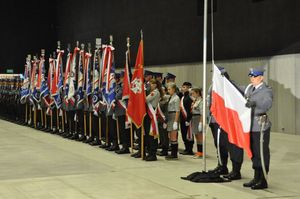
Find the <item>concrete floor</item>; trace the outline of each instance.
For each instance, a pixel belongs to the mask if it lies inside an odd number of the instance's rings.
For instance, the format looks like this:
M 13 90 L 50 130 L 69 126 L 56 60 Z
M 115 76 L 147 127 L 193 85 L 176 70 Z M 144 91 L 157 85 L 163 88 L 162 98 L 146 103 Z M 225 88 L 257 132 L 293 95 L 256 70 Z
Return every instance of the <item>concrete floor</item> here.
M 207 198 L 214 199 L 239 198 L 245 199 L 262 198 L 300 198 L 300 136 L 273 133 L 271 137 L 271 168 L 269 180 L 270 188 L 266 190 L 254 191 L 242 187 L 242 183 L 248 181 L 252 177 L 251 162 L 246 156 L 242 171 L 243 179 L 229 183 L 217 184 L 202 184 L 181 180 L 180 176 L 185 176 L 193 172 L 202 170 L 203 164 L 201 159 L 196 160 L 191 157 L 181 156 L 179 161 L 168 162 L 161 158 L 156 162 L 145 162 L 139 159 L 130 158 L 129 155 L 120 155 L 81 143 L 64 139 L 58 136 L 49 134 L 0 120 L 0 199 L 51 199 L 91 199 L 120 198 L 137 199 L 142 198 L 161 199 L 203 199 Z M 208 137 L 208 155 L 207 162 L 208 168 L 214 168 L 216 164 L 215 150 L 212 144 L 212 138 L 209 132 Z

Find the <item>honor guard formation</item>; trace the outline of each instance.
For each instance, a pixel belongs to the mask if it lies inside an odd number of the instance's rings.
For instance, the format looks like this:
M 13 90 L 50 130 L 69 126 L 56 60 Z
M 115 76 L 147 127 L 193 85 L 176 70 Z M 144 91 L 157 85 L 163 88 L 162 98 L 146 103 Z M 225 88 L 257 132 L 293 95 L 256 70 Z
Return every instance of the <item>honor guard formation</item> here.
M 264 189 L 268 187 L 267 178 L 270 165 L 270 153 L 269 146 L 271 125 L 267 113 L 272 106 L 272 90 L 264 81 L 264 67 L 257 67 L 250 69 L 249 74 L 244 74 L 245 78 L 249 77 L 249 86 L 242 86 L 232 80 L 224 67 L 214 67 L 214 79 L 207 96 L 203 96 L 203 90 L 187 81 L 180 85 L 176 83 L 176 74 L 145 70 L 142 34 L 135 65 L 132 73 L 130 58 L 130 41 L 127 37 L 127 49 L 124 59 L 124 70 L 116 69 L 115 62 L 115 49 L 113 45 L 113 39 L 111 35 L 108 44 L 103 44 L 100 38 L 96 39 L 95 45 L 76 42 L 73 47 L 69 43 L 64 50 L 62 44 L 57 42 L 57 48 L 55 52 L 46 52 L 43 48 L 39 54 L 27 56 L 23 75 L 0 75 L 0 110 L 1 118 L 22 125 L 37 129 L 42 133 L 56 134 L 64 138 L 96 146 L 119 155 L 127 154 L 134 158 L 146 161 L 157 161 L 160 155 L 167 161 L 180 161 L 180 156 L 189 156 L 196 159 L 202 159 L 205 155 L 203 143 L 203 131 L 206 125 L 210 127 L 213 137 L 218 159 L 216 168 L 207 172 L 211 176 L 217 176 L 226 181 L 238 180 L 242 178 L 241 172 L 244 150 L 246 150 L 253 163 L 254 176 L 251 181 L 242 186 L 254 189 Z M 239 123 L 239 108 L 234 114 L 221 103 L 230 96 L 238 96 L 232 106 L 234 111 L 235 104 L 242 103 L 242 108 L 249 119 Z M 249 131 L 242 143 L 237 141 L 239 137 L 238 131 L 242 132 L 245 129 Z M 206 181 L 201 176 L 193 175 L 184 178 L 192 181 L 196 179 Z M 208 115 L 203 115 L 203 109 L 206 105 L 209 111 Z M 232 167 L 232 171 L 228 171 L 228 160 L 229 156 Z M 207 117 L 207 124 L 203 124 L 203 117 Z M 222 93 L 225 87 L 231 90 Z M 185 148 L 179 153 L 178 147 Z M 240 128 L 248 122 L 248 127 Z M 224 85 L 220 91 L 220 84 Z M 204 104 L 204 97 L 207 103 Z

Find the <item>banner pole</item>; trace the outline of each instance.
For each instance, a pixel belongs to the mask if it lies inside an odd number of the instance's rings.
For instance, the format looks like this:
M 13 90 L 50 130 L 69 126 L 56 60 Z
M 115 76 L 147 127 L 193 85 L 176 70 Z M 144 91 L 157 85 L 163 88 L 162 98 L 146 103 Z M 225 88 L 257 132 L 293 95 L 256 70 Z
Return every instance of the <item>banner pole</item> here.
M 89 113 L 89 138 L 93 137 L 92 136 L 92 115 L 90 111 Z
M 132 123 L 130 123 L 130 134 L 131 148 L 131 153 L 133 153 L 133 147 L 134 149 L 133 142 L 133 132 Z
M 28 124 L 28 119 L 27 116 L 28 118 L 27 114 L 28 115 L 27 111 L 28 107 L 27 109 L 28 105 L 26 102 L 25 107 L 25 122 L 27 126 Z
M 142 124 L 141 131 L 141 157 L 143 161 L 144 158 L 144 127 Z
M 102 132 L 101 120 L 100 113 L 99 115 L 99 120 L 98 118 L 99 122 L 98 120 L 99 124 L 99 138 L 101 144 Z
M 120 142 L 120 138 L 119 125 L 119 121 L 117 116 L 116 120 L 117 134 L 117 141 L 118 145 Z

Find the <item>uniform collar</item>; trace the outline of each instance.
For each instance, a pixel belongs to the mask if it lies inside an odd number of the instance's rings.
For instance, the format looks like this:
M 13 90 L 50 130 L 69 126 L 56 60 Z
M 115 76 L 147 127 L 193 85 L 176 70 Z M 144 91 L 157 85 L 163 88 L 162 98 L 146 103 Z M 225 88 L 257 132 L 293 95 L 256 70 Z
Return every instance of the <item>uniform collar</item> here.
M 254 87 L 256 88 L 254 89 L 257 89 L 262 86 L 264 82 L 262 82 Z

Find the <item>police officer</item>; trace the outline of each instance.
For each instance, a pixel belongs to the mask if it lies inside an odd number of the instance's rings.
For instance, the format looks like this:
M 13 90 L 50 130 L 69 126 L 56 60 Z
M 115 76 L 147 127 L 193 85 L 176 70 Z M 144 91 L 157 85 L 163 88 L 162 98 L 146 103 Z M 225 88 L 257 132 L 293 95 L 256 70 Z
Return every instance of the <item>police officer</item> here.
M 117 126 L 119 130 L 120 143 L 122 144 L 122 148 L 118 150 L 114 151 L 118 154 L 126 154 L 130 153 L 129 149 L 130 143 L 130 130 L 128 124 L 126 127 L 126 111 L 127 101 L 122 100 L 123 90 L 123 81 L 124 73 L 122 70 L 120 74 L 116 74 L 116 78 L 117 84 L 115 89 L 116 95 L 115 97 L 116 99 L 115 115 L 117 119 Z
M 252 108 L 252 120 L 250 133 L 250 137 L 251 149 L 253 154 L 252 161 L 252 167 L 254 170 L 254 178 L 249 182 L 242 185 L 245 187 L 251 187 L 251 189 L 264 189 L 268 187 L 267 181 L 263 171 L 262 161 L 264 162 L 266 174 L 269 172 L 270 156 L 269 144 L 270 140 L 270 135 L 271 123 L 268 118 L 267 113 L 272 106 L 272 102 L 273 98 L 272 90 L 264 81 L 264 67 L 257 67 L 250 70 L 249 75 L 251 83 L 246 87 L 245 92 L 245 97 L 247 100 L 246 107 Z M 263 134 L 263 149 L 260 148 L 260 138 L 262 132 Z M 264 158 L 261 157 L 260 150 L 263 152 Z

